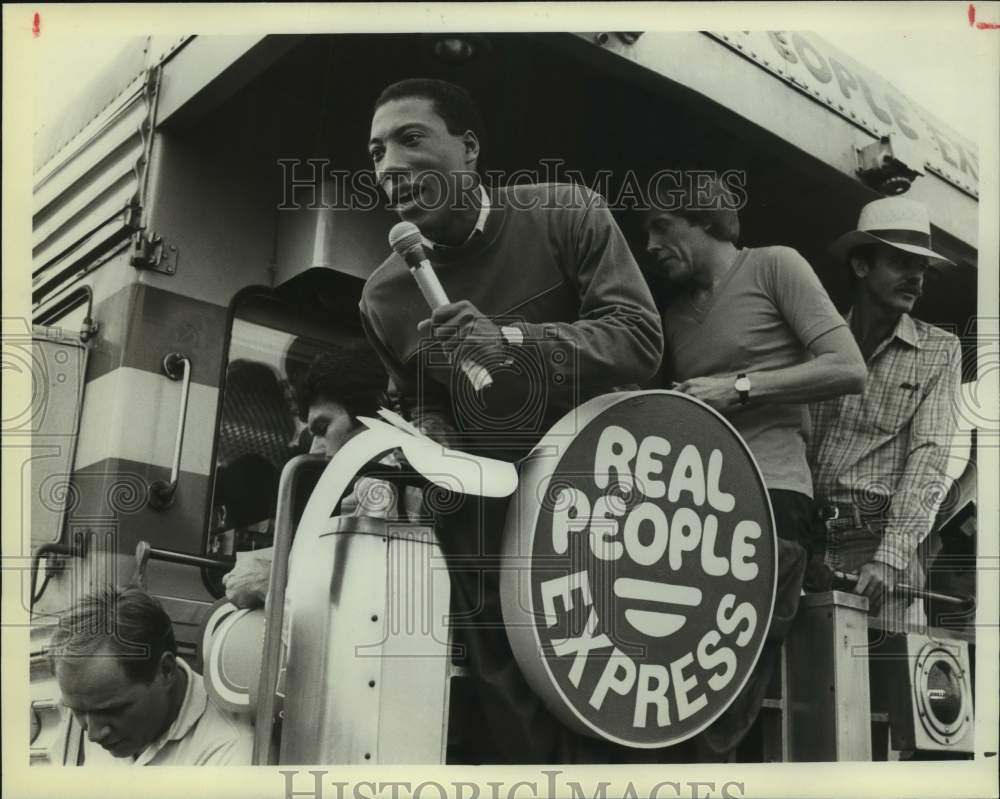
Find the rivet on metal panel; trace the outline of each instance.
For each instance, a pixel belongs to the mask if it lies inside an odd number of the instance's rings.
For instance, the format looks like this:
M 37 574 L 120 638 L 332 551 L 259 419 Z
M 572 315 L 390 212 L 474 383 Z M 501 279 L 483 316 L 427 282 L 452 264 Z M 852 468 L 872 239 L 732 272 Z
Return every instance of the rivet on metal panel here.
M 375 680 L 369 680 L 368 683 L 369 687 L 375 687 L 376 683 Z
M 371 753 L 365 753 L 364 757 L 366 760 L 370 760 L 371 758 Z
M 377 622 L 378 620 L 378 616 L 375 614 L 374 613 L 371 617 L 371 621 L 373 622 Z

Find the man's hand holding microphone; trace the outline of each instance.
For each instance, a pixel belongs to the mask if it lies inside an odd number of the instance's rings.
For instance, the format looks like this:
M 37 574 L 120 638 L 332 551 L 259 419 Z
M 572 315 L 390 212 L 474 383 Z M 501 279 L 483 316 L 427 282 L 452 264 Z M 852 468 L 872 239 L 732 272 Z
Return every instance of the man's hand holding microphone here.
M 468 300 L 458 300 L 433 309 L 431 316 L 418 324 L 418 331 L 435 339 L 452 362 L 497 363 L 503 359 L 506 341 L 499 327 Z
M 498 363 L 503 357 L 505 339 L 499 327 L 468 300 L 450 301 L 435 273 L 423 247 L 419 229 L 413 223 L 404 221 L 394 225 L 389 234 L 389 244 L 406 262 L 432 312 L 431 317 L 420 322 L 417 328 L 422 335 L 429 335 L 437 341 L 453 364 L 458 364 L 461 371 L 477 392 L 488 389 L 494 382 L 484 363 Z

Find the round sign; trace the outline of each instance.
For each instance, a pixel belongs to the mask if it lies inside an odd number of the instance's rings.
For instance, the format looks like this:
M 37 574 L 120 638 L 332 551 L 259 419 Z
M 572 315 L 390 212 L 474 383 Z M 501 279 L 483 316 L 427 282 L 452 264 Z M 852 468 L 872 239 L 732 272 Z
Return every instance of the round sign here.
M 744 441 L 721 415 L 699 401 L 673 391 L 611 393 L 585 403 L 558 422 L 527 457 L 509 509 L 504 543 L 506 568 L 501 572 L 501 594 L 505 625 L 515 656 L 530 685 L 566 725 L 590 735 L 641 749 L 673 745 L 698 733 L 718 717 L 741 691 L 760 654 L 773 610 L 777 572 L 777 544 L 769 499 L 761 474 Z

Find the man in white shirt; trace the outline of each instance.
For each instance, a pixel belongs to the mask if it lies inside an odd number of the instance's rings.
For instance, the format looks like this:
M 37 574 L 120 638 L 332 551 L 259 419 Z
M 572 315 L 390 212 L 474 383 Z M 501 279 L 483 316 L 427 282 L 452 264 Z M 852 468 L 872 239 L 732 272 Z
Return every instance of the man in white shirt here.
M 157 601 L 137 588 L 116 589 L 109 586 L 75 604 L 62 618 L 49 650 L 64 705 L 71 711 L 87 736 L 76 758 L 76 765 L 250 765 L 253 736 L 249 723 L 214 706 L 208 698 L 200 676 L 178 657 L 171 621 Z

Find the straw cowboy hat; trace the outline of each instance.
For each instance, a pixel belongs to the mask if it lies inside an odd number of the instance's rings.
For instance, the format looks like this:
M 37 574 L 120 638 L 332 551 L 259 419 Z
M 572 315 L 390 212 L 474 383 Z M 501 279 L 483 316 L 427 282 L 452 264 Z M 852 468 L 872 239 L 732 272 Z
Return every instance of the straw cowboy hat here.
M 912 253 L 928 257 L 933 263 L 954 265 L 952 261 L 930 249 L 931 242 L 929 218 L 925 206 L 918 202 L 898 197 L 889 197 L 870 202 L 861 209 L 857 229 L 841 236 L 830 246 L 830 251 L 839 261 L 845 261 L 851 250 L 864 244 L 881 243 Z

